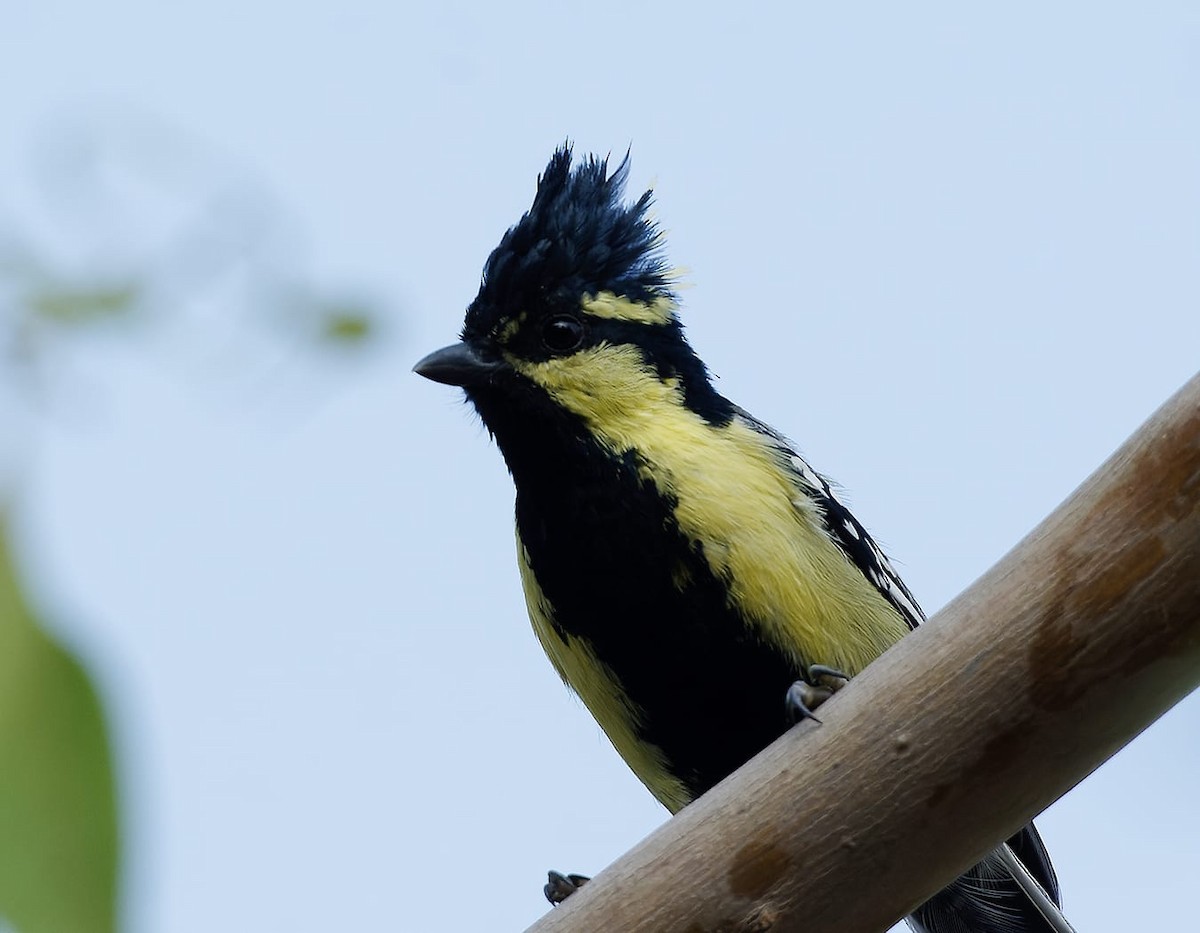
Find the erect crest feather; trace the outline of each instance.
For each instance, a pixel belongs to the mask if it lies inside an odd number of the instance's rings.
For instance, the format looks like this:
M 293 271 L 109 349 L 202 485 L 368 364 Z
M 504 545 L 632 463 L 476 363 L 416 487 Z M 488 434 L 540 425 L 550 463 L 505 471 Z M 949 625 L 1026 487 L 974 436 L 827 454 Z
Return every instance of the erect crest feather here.
M 466 329 L 483 333 L 499 317 L 540 304 L 568 303 L 577 307 L 582 295 L 607 292 L 645 302 L 670 295 L 669 278 L 660 248 L 660 230 L 647 215 L 653 192 L 647 191 L 631 204 L 624 203 L 624 191 L 629 169 L 629 153 L 610 175 L 607 160 L 589 156 L 572 169 L 572 150 L 568 142 L 556 150 L 540 179 L 530 211 L 508 230 L 485 264 L 480 291 L 468 310 Z

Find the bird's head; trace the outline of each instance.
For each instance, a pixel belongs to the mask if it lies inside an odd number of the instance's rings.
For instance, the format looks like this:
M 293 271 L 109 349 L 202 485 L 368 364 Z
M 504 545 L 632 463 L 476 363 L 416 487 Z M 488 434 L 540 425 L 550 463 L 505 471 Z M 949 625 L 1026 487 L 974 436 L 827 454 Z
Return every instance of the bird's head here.
M 566 429 L 564 420 L 592 429 L 608 420 L 645 416 L 661 405 L 684 405 L 711 423 L 725 423 L 733 407 L 714 390 L 705 367 L 686 342 L 663 253 L 661 232 L 648 214 L 653 195 L 648 191 L 630 204 L 623 199 L 629 157 L 610 173 L 607 160 L 590 156 L 573 167 L 570 146 L 557 149 L 539 180 L 531 208 L 504 236 L 487 260 L 478 294 L 468 307 L 460 341 L 424 357 L 414 371 L 434 381 L 462 387 L 512 464 L 511 448 Z

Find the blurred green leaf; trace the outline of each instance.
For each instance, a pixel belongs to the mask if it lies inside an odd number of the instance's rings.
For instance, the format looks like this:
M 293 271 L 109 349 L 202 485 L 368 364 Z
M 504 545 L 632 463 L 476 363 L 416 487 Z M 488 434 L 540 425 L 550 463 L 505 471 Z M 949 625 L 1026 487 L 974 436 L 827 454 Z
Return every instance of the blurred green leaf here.
M 341 344 L 357 344 L 364 343 L 373 336 L 375 329 L 375 322 L 369 312 L 361 308 L 333 306 L 323 309 L 322 320 L 322 337 L 331 342 Z
M 111 933 L 115 928 L 118 834 L 114 778 L 104 719 L 96 693 L 83 667 L 39 626 L 19 587 L 5 524 L 0 519 L 0 928 L 6 921 L 22 933 Z
M 86 324 L 101 320 L 116 318 L 130 311 L 139 297 L 139 289 L 135 284 L 128 284 L 74 288 L 62 285 L 51 285 L 29 297 L 29 306 L 34 315 L 60 324 L 73 325 Z

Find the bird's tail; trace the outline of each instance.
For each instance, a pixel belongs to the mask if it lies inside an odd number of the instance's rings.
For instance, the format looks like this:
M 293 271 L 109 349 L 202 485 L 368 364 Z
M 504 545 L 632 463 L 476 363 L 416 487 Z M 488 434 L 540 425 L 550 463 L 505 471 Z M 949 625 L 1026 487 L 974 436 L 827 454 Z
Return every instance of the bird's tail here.
M 915 933 L 1074 933 L 1061 912 L 1061 898 L 1056 878 L 1045 847 L 1033 824 L 1029 825 L 916 910 L 907 920 Z

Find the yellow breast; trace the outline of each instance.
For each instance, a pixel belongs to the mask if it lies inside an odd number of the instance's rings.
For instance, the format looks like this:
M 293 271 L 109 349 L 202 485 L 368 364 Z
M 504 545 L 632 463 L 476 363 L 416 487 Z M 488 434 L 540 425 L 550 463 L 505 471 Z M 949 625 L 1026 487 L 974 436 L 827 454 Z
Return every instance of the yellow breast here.
M 604 345 L 561 359 L 521 365 L 524 372 L 585 421 L 593 435 L 616 455 L 636 451 L 644 479 L 676 503 L 674 514 L 680 532 L 698 546 L 713 574 L 726 584 L 730 603 L 759 636 L 801 663 L 822 663 L 855 675 L 909 630 L 906 621 L 827 536 L 817 505 L 806 494 L 786 456 L 771 439 L 739 417 L 724 425 L 712 425 L 685 406 L 677 386 L 649 371 L 633 347 Z M 625 702 L 617 680 L 581 640 L 561 638 L 552 625 L 553 612 L 536 581 L 524 546 L 517 540 L 521 573 L 533 627 L 558 673 L 577 692 L 626 761 L 661 802 L 674 812 L 689 801 L 684 787 L 668 774 L 661 752 L 637 737 L 638 711 Z

